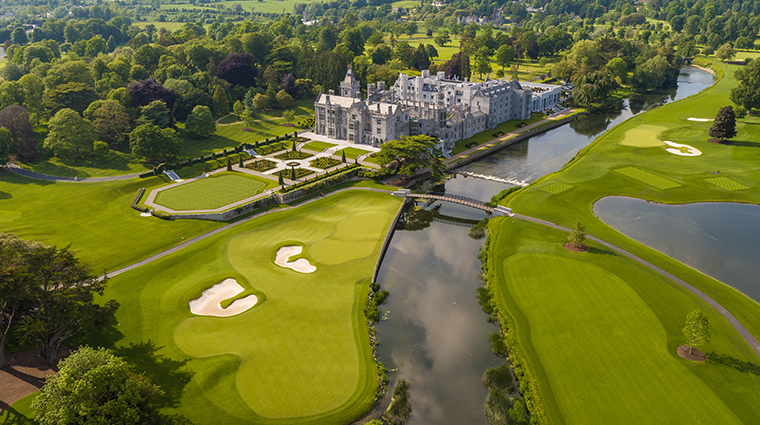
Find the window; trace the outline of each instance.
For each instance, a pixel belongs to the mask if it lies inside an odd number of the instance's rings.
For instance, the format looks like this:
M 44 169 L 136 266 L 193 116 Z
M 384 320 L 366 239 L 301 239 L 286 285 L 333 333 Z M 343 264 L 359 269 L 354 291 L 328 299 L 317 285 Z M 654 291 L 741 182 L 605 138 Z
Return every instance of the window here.
M 376 134 L 381 134 L 381 129 L 379 128 L 376 129 Z
M 379 118 L 378 120 L 377 118 L 376 123 L 378 126 L 383 124 L 382 123 L 382 122 Z

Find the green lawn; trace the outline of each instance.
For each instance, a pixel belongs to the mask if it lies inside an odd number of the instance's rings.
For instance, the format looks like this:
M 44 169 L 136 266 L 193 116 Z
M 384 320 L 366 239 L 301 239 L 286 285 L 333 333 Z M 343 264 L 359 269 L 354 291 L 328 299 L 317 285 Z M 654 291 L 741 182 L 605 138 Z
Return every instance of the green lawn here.
M 694 285 L 726 308 L 755 335 L 760 337 L 760 305 L 735 290 L 628 238 L 601 222 L 593 213 L 593 203 L 605 196 L 627 196 L 667 203 L 715 201 L 760 203 L 760 181 L 757 170 L 760 163 L 760 118 L 741 119 L 737 125 L 738 134 L 731 146 L 708 143 L 710 123 L 688 122 L 687 117 L 714 117 L 719 108 L 729 104 L 728 93 L 738 83 L 730 76 L 737 67 L 718 63 L 712 67 L 726 76 L 709 89 L 687 99 L 660 107 L 632 118 L 607 132 L 582 151 L 561 171 L 546 176 L 502 202 L 518 213 L 534 216 L 568 227 L 577 219 L 593 234 L 642 258 Z M 673 357 L 674 348 L 684 340 L 680 332 L 686 313 L 698 305 L 707 313 L 715 327 L 722 327 L 706 350 L 728 355 L 755 370 L 760 361 L 710 307 L 704 306 L 690 294 L 675 295 L 671 284 L 656 277 L 628 278 L 623 265 L 611 266 L 614 257 L 587 255 L 587 265 L 606 269 L 632 288 L 657 317 L 667 336 L 667 342 L 652 340 L 643 350 L 661 362 L 652 364 L 653 370 L 641 374 L 640 379 L 672 373 L 669 386 L 683 377 L 666 355 Z M 603 423 L 607 408 L 596 404 L 600 416 L 590 418 L 580 411 L 582 405 L 571 406 L 580 394 L 587 394 L 590 401 L 614 390 L 579 375 L 571 392 L 561 382 L 562 368 L 585 370 L 582 364 L 558 361 L 555 352 L 562 352 L 574 360 L 580 344 L 548 346 L 545 338 L 552 338 L 550 318 L 546 316 L 543 333 L 535 334 L 531 320 L 542 320 L 529 310 L 535 303 L 512 289 L 503 299 L 516 322 L 518 339 L 524 344 L 536 346 L 527 355 L 529 364 L 541 375 L 539 386 L 551 417 L 569 422 Z M 758 411 L 748 407 L 757 405 L 755 383 L 746 382 L 750 374 L 735 374 L 731 368 L 686 365 L 714 394 L 707 392 L 699 397 L 706 399 L 716 396 L 745 423 L 759 422 Z M 631 405 L 646 406 L 641 413 L 655 412 L 666 417 L 671 411 L 692 412 L 691 403 L 674 390 L 665 398 L 686 408 L 677 409 L 651 393 L 662 383 L 654 380 L 639 391 L 640 382 L 627 383 L 631 392 L 617 402 L 622 413 Z M 567 276 L 594 274 L 589 270 L 525 251 L 522 261 L 548 274 L 534 278 L 531 288 L 539 292 L 548 280 L 564 302 L 572 301 L 559 285 L 566 277 L 552 271 L 555 265 L 562 263 Z M 670 154 L 662 146 L 640 147 L 620 143 L 642 126 L 652 134 L 656 128 L 659 138 L 696 147 L 704 153 L 698 157 L 682 157 Z M 576 304 L 576 315 L 614 323 L 627 301 L 611 306 L 595 303 Z M 521 243 L 512 238 L 515 227 L 509 227 L 510 238 L 502 240 L 492 252 L 499 267 L 503 267 Z M 623 284 L 605 274 L 598 274 L 607 286 Z M 521 280 L 510 270 L 504 269 L 504 279 Z M 592 310 L 604 307 L 607 315 L 591 316 Z M 715 170 L 728 180 L 710 181 Z M 612 422 L 637 416 L 624 413 Z M 731 414 L 716 422 L 732 422 Z M 592 319 L 586 322 L 590 329 L 597 326 Z M 631 338 L 644 331 L 637 326 Z M 556 235 L 554 244 L 558 244 L 564 237 Z M 689 419 L 677 419 L 669 422 L 685 422 Z M 716 402 L 716 412 L 724 408 Z M 518 271 L 525 270 L 511 263 Z M 740 184 L 748 190 L 738 190 Z
M 331 147 L 337 146 L 338 145 L 326 142 L 316 141 L 312 141 L 303 146 L 303 149 L 305 149 L 317 152 L 321 152 Z
M 452 154 L 456 154 L 464 151 L 468 149 L 467 145 L 473 143 L 480 145 L 497 138 L 493 135 L 500 131 L 505 134 L 497 137 L 504 137 L 509 133 L 520 129 L 517 125 L 524 122 L 528 125 L 546 118 L 545 114 L 539 113 L 533 113 L 529 119 L 523 120 L 508 120 L 496 126 L 496 128 L 483 131 L 469 138 L 457 141 L 453 150 L 452 149 Z
M 222 172 L 211 176 L 180 185 L 173 188 L 161 191 L 156 197 L 156 203 L 177 211 L 186 210 L 202 210 L 219 208 L 255 195 L 267 189 L 277 186 L 276 181 L 240 172 Z
M 347 159 L 354 159 L 359 156 L 364 155 L 371 152 L 364 150 L 352 147 L 348 147 L 337 151 L 333 154 L 334 156 L 341 157 L 344 151 Z
M 168 390 L 166 414 L 179 413 L 195 423 L 333 424 L 350 422 L 372 407 L 377 383 L 377 371 L 370 348 L 364 311 L 372 272 L 386 232 L 401 202 L 388 194 L 349 190 L 288 211 L 274 212 L 203 241 L 160 260 L 112 279 L 104 297 L 118 300 L 122 307 L 117 311 L 118 331 L 90 343 L 116 345 L 116 352 L 134 353 L 135 347 L 157 346 L 164 361 L 159 366 L 133 354 L 129 358 L 147 361 L 148 365 L 137 364 L 155 382 Z M 256 294 L 260 303 L 246 312 L 225 319 L 191 315 L 187 302 L 199 297 L 203 291 L 226 278 L 234 278 L 247 290 L 238 297 Z M 302 255 L 318 267 L 313 274 L 302 274 L 274 265 L 275 253 L 280 246 L 297 244 L 306 247 Z
M 755 407 L 760 401 L 760 382 L 753 373 L 719 364 L 700 364 L 680 359 L 675 350 L 685 341 L 681 331 L 687 314 L 697 307 L 708 313 L 713 330 L 713 339 L 703 350 L 721 355 L 738 365 L 757 361 L 754 353 L 727 321 L 694 295 L 665 278 L 634 262 L 603 247 L 595 246 L 586 254 L 564 250 L 567 234 L 544 226 L 515 219 L 502 219 L 494 235 L 497 259 L 493 262 L 497 300 L 517 323 L 514 331 L 535 372 L 552 423 L 582 424 L 589 423 L 639 424 L 644 423 L 759 423 L 760 413 Z
M 21 238 L 37 240 L 46 244 L 62 247 L 70 244 L 85 264 L 92 264 L 96 273 L 134 263 L 175 245 L 187 239 L 222 226 L 217 222 L 187 220 L 167 221 L 149 217 L 142 217 L 129 206 L 138 189 L 144 187 L 147 191 L 165 185 L 165 181 L 158 177 L 99 183 L 56 183 L 26 178 L 9 172 L 2 172 L 0 176 L 0 227 L 3 232 L 12 232 Z
M 239 122 L 242 120 L 236 115 L 229 115 L 219 120 L 219 124 L 230 124 Z

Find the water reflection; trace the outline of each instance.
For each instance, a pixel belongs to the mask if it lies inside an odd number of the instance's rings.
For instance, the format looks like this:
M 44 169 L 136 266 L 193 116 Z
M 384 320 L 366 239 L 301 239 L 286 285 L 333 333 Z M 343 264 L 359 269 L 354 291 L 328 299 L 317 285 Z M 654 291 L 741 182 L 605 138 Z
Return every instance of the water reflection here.
M 501 360 L 490 352 L 488 335 L 498 329 L 496 325 L 490 324 L 477 301 L 476 289 L 480 284 L 478 276 L 480 265 L 477 255 L 484 241 L 469 239 L 466 227 L 450 225 L 442 220 L 453 219 L 463 222 L 475 222 L 486 216 L 480 211 L 456 205 L 435 203 L 419 211 L 407 210 L 402 226 L 396 230 L 383 262 L 378 279 L 382 288 L 391 292 L 388 302 L 380 308 L 386 318 L 377 325 L 379 357 L 389 369 L 399 369 L 389 374 L 392 385 L 402 377 L 412 382 L 411 397 L 414 412 L 411 424 L 488 424 L 482 410 L 487 391 L 479 381 L 486 368 L 500 364 Z M 496 183 L 473 179 L 467 179 L 474 187 L 489 186 Z M 390 390 L 379 407 L 384 410 L 389 402 Z M 506 186 L 499 183 L 497 192 Z M 495 193 L 491 189 L 488 198 Z
M 760 281 L 757 276 L 760 252 L 757 248 L 757 242 L 760 238 L 760 205 L 726 203 L 698 203 L 683 205 L 665 205 L 624 197 L 607 197 L 598 201 L 594 207 L 595 214 L 606 223 L 631 238 L 676 259 L 737 289 L 756 301 L 760 302 Z
M 505 148 L 482 159 L 461 167 L 457 171 L 479 175 L 490 176 L 507 181 L 531 182 L 542 176 L 560 169 L 584 147 L 591 143 L 594 138 L 613 126 L 643 111 L 693 95 L 706 88 L 714 82 L 713 76 L 705 71 L 692 67 L 684 67 L 675 87 L 654 93 L 634 95 L 612 107 L 580 118 L 567 125 L 546 132 Z

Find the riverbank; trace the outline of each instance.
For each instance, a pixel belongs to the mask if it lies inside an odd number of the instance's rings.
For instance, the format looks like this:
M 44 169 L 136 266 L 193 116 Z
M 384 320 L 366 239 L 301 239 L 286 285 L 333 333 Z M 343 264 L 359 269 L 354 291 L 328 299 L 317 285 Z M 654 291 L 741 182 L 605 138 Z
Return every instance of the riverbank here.
M 685 100 L 662 106 L 628 120 L 599 137 L 559 172 L 543 177 L 504 202 L 516 212 L 537 217 L 568 227 L 577 219 L 593 234 L 637 256 L 694 286 L 725 307 L 756 337 L 760 334 L 760 306 L 731 288 L 626 237 L 610 228 L 593 215 L 593 204 L 603 196 L 614 195 L 634 197 L 666 203 L 681 203 L 701 201 L 760 202 L 756 165 L 760 157 L 753 141 L 759 137 L 754 118 L 742 119 L 737 126 L 739 133 L 733 146 L 711 146 L 707 134 L 710 124 L 689 122 L 688 117 L 713 117 L 718 108 L 727 103 L 728 92 L 736 84 L 731 75 L 737 67 L 711 62 L 721 68 L 723 77 L 710 88 Z M 529 300 L 516 292 L 530 276 L 512 273 L 506 265 L 500 272 L 500 306 L 514 318 L 516 336 L 524 347 L 528 362 L 536 372 L 538 384 L 552 418 L 560 418 L 556 422 L 604 422 L 604 409 L 587 410 L 588 405 L 617 407 L 615 421 L 652 422 L 642 418 L 647 413 L 664 414 L 677 408 L 673 404 L 653 403 L 651 393 L 636 388 L 651 388 L 644 376 L 652 376 L 654 371 L 644 371 L 638 376 L 627 374 L 631 364 L 612 367 L 609 358 L 596 358 L 608 349 L 609 337 L 582 342 L 575 339 L 559 345 L 549 332 L 551 318 L 534 318 Z M 664 370 L 681 368 L 709 387 L 708 391 L 718 395 L 717 405 L 749 424 L 760 420 L 750 406 L 757 405 L 760 392 L 749 376 L 726 366 L 726 362 L 696 368 L 676 356 L 675 350 L 683 338 L 680 331 L 687 313 L 696 307 L 708 312 L 711 322 L 723 329 L 721 337 L 706 348 L 715 351 L 719 359 L 731 358 L 740 363 L 756 365 L 759 359 L 747 344 L 743 342 L 713 308 L 681 290 L 674 291 L 673 283 L 634 272 L 622 275 L 618 266 L 606 269 L 613 275 L 604 280 L 617 282 L 618 296 L 627 291 L 644 301 L 645 309 L 635 314 L 642 318 L 647 315 L 649 323 L 633 326 L 642 331 L 662 330 L 661 341 L 652 347 L 637 347 L 657 353 L 658 361 L 649 366 Z M 536 244 L 550 236 L 515 238 L 515 227 L 505 220 L 498 226 L 511 236 L 491 252 L 497 264 L 503 264 L 519 250 L 525 263 L 533 263 L 537 271 L 553 269 L 538 252 L 546 252 Z M 696 147 L 704 153 L 701 157 L 687 158 L 669 154 L 663 145 L 645 148 L 622 145 L 626 133 L 642 125 L 657 126 L 659 138 Z M 586 317 L 585 326 L 597 328 L 616 321 L 632 303 L 603 304 L 582 303 L 574 314 Z M 598 267 L 606 261 L 608 254 L 598 251 L 575 255 L 583 267 Z M 593 362 L 594 370 L 602 370 L 615 381 L 614 387 L 602 386 L 594 373 L 566 375 L 572 370 L 581 370 Z M 709 180 L 716 169 L 728 170 L 720 175 L 747 188 L 739 190 L 730 190 Z M 551 281 L 571 285 L 590 272 L 567 273 Z M 556 303 L 556 293 L 550 292 L 534 298 L 549 305 Z M 690 411 L 692 401 L 678 397 L 679 411 Z M 650 406 L 646 412 L 625 410 L 627 405 Z M 574 394 L 588 394 L 586 400 L 575 400 Z M 563 234 L 556 234 L 549 239 L 562 240 Z M 616 394 L 617 387 L 625 387 L 626 391 Z M 577 358 L 580 345 L 585 355 Z M 567 387 L 563 382 L 572 382 L 572 389 Z M 535 319 L 548 325 L 544 329 Z M 550 353 L 546 342 L 552 341 Z

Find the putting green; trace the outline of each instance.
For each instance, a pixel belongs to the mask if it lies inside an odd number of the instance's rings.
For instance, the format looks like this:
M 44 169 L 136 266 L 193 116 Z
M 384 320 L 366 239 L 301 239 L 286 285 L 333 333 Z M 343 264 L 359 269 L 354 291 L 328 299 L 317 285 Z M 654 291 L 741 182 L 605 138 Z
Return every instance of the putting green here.
M 270 213 L 144 267 L 113 278 L 105 295 L 123 303 L 116 314 L 124 337 L 117 345 L 122 346 L 153 341 L 164 347 L 167 354 L 178 361 L 186 361 L 194 376 L 184 390 L 178 411 L 196 423 L 312 423 L 329 424 L 351 422 L 371 407 L 377 385 L 377 370 L 372 356 L 364 313 L 371 275 L 386 232 L 401 202 L 388 194 L 363 191 L 346 191 L 290 210 Z M 253 308 L 235 316 L 223 318 L 191 315 L 187 302 L 199 297 L 203 291 L 226 278 L 236 279 L 246 290 L 234 299 L 254 294 L 260 299 Z M 274 264 L 275 254 L 280 246 L 303 245 L 305 250 L 298 257 L 307 259 L 318 267 L 314 273 L 300 273 Z
M 159 192 L 155 199 L 156 203 L 176 211 L 191 210 L 203 210 L 219 208 L 255 195 L 269 188 L 277 186 L 276 181 L 240 172 L 223 172 L 170 188 Z
M 623 139 L 620 143 L 623 145 L 637 147 L 655 147 L 662 146 L 665 144 L 658 138 L 659 134 L 668 129 L 666 127 L 651 125 L 642 125 L 634 129 L 626 131 Z

